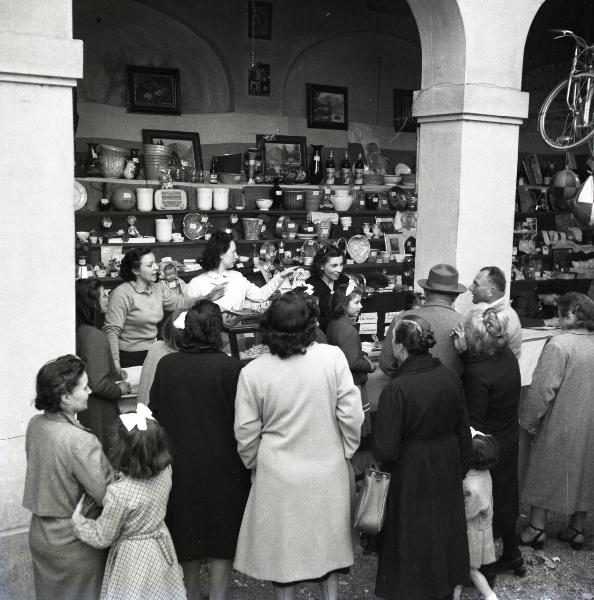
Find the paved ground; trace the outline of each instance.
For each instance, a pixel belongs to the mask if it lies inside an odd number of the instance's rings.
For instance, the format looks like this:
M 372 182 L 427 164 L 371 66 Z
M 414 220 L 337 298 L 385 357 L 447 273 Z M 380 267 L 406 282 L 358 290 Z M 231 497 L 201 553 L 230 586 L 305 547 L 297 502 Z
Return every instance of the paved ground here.
M 578 553 L 555 539 L 556 532 L 560 529 L 564 521 L 561 516 L 552 516 L 547 526 L 547 541 L 543 551 L 535 551 L 530 548 L 522 548 L 527 564 L 528 571 L 525 577 L 519 578 L 513 575 L 499 575 L 496 583 L 495 590 L 500 600 L 594 600 L 594 541 L 591 535 L 587 535 L 586 544 Z M 376 600 L 373 591 L 378 557 L 363 555 L 357 545 L 355 563 L 349 576 L 340 576 L 340 600 Z M 234 572 L 230 600 L 270 600 L 274 597 L 270 584 L 256 581 Z M 318 587 L 314 584 L 305 584 L 299 587 L 297 600 L 315 600 L 319 598 Z M 463 592 L 462 600 L 479 600 L 480 596 L 475 589 L 468 589 Z

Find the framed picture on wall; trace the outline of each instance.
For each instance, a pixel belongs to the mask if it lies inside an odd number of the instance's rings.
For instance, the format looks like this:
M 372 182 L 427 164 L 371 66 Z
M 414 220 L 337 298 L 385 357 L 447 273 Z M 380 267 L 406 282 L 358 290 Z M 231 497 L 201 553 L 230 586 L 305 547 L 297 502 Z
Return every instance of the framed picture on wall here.
M 162 130 L 156 130 L 142 129 L 142 138 L 143 144 L 161 144 L 172 148 L 174 163 L 181 165 L 181 159 L 188 160 L 188 165 L 190 169 L 203 169 L 200 140 L 199 134 L 194 132 L 189 132 Z
M 258 134 L 256 139 L 259 147 L 263 149 L 263 163 L 265 182 L 270 183 L 280 176 L 281 182 L 289 184 L 302 182 L 307 178 L 306 167 L 306 138 L 302 136 L 266 135 Z
M 393 110 L 394 130 L 398 132 L 416 132 L 416 122 L 412 116 L 413 90 L 397 89 L 393 89 Z
M 255 68 L 248 68 L 248 94 L 255 96 L 270 96 L 270 64 L 256 63 Z
M 348 88 L 344 87 L 320 85 L 307 83 L 306 86 L 306 102 L 307 128 L 316 128 L 342 130 L 348 130 Z
M 401 233 L 384 233 L 385 246 L 385 250 L 389 252 L 400 254 L 404 254 L 404 235 Z
M 248 3 L 248 38 L 251 40 L 256 39 L 271 40 L 272 12 L 272 5 L 266 2 L 250 0 Z
M 172 69 L 132 66 L 127 66 L 126 80 L 127 84 L 126 88 L 127 92 L 126 103 L 128 112 L 181 115 L 180 92 L 180 73 L 178 69 Z

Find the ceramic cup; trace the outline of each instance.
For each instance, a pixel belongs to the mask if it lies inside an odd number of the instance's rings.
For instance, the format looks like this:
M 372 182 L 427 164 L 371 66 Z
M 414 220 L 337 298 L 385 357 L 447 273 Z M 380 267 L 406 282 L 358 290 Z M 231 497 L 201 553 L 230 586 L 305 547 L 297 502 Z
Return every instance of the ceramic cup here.
M 137 188 L 136 191 L 137 204 L 137 208 L 139 211 L 148 212 L 153 210 L 153 188 Z
M 213 188 L 197 188 L 197 204 L 198 210 L 211 210 L 213 206 Z
M 229 188 L 215 188 L 214 191 L 213 206 L 215 210 L 227 210 L 229 206 Z
M 172 239 L 172 219 L 155 219 L 156 233 L 156 238 L 158 242 L 170 242 Z

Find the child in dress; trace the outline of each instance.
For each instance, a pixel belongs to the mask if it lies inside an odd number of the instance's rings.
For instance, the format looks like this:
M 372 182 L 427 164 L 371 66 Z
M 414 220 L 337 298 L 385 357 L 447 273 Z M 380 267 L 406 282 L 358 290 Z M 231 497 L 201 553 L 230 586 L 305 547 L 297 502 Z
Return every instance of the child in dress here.
M 158 425 L 145 405 L 138 403 L 136 412 L 122 414 L 116 432 L 111 453 L 111 462 L 115 469 L 121 472 L 121 477 L 107 488 L 103 504 L 103 513 L 95 520 L 83 517 L 83 499 L 78 503 L 72 518 L 75 536 L 96 549 L 110 547 L 101 590 L 100 600 L 187 600 L 181 571 L 169 532 L 164 521 L 171 484 L 171 459 L 164 430 Z
M 497 461 L 498 455 L 497 443 L 492 436 L 483 434 L 471 428 L 473 439 L 472 453 L 470 463 L 471 467 L 463 481 L 470 561 L 470 577 L 472 582 L 486 600 L 497 600 L 497 596 L 492 590 L 483 574 L 479 570 L 482 564 L 490 564 L 496 561 L 492 528 L 493 511 L 492 488 L 492 482 L 489 470 Z M 453 600 L 460 600 L 462 586 L 457 586 L 454 592 Z

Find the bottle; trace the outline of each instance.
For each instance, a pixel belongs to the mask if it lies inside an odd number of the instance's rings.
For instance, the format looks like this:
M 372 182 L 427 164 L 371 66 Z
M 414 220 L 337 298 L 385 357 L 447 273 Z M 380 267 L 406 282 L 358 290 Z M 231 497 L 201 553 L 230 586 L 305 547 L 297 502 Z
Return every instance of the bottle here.
M 362 153 L 359 153 L 356 161 L 354 165 L 354 182 L 353 180 L 354 185 L 362 185 L 363 181 L 364 163 L 362 159 Z
M 348 151 L 345 150 L 343 159 L 341 162 L 341 177 L 343 185 L 349 185 L 351 181 L 351 165 L 350 161 L 348 157 Z
M 212 184 L 217 184 L 218 182 L 218 177 L 217 160 L 216 156 L 213 156 L 211 160 L 210 172 L 209 177 L 209 183 Z
M 335 168 L 334 153 L 330 149 L 328 157 L 325 164 L 325 181 L 326 185 L 333 185 L 335 181 Z
M 182 159 L 181 161 L 181 165 L 177 173 L 177 181 L 184 182 L 189 182 L 191 173 L 189 166 L 188 160 Z
M 275 178 L 274 183 L 270 191 L 270 198 L 273 203 L 271 208 L 278 209 L 282 207 L 283 194 L 283 190 L 280 186 L 280 178 Z
M 312 159 L 310 167 L 310 174 L 309 179 L 311 184 L 317 185 L 321 182 L 323 177 L 321 157 L 321 153 L 322 145 L 312 145 L 313 151 L 312 155 Z

